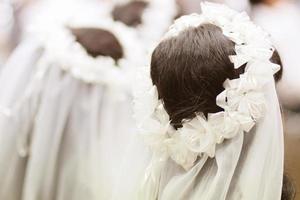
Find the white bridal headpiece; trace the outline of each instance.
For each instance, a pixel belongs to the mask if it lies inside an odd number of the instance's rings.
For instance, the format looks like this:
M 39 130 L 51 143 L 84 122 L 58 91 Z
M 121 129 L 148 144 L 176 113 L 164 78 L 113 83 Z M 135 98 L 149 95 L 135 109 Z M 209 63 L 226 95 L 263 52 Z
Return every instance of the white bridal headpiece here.
M 194 119 L 183 122 L 183 127 L 177 130 L 173 129 L 168 115 L 164 108 L 163 103 L 158 97 L 156 86 L 145 92 L 143 102 L 135 102 L 139 105 L 145 105 L 149 106 L 143 118 L 140 118 L 139 125 L 140 130 L 153 151 L 163 153 L 166 158 L 170 157 L 178 164 L 187 170 L 193 166 L 198 156 L 206 154 L 210 157 L 214 157 L 216 145 L 222 143 L 224 139 L 229 139 L 234 137 L 238 134 L 250 131 L 257 121 L 264 117 L 266 105 L 262 89 L 267 82 L 272 80 L 273 76 L 280 68 L 280 66 L 271 62 L 270 59 L 273 54 L 274 48 L 267 33 L 252 23 L 246 13 L 239 13 L 224 6 L 207 3 L 202 3 L 202 15 L 194 14 L 182 17 L 171 26 L 164 39 L 176 36 L 189 27 L 196 27 L 202 24 L 209 23 L 216 25 L 222 29 L 224 35 L 235 43 L 236 55 L 231 55 L 230 58 L 236 69 L 247 63 L 245 71 L 238 79 L 230 80 L 226 80 L 223 85 L 225 89 L 222 93 L 217 96 L 217 105 L 224 109 L 224 111 L 212 114 L 209 114 L 207 118 L 203 114 L 198 114 Z M 135 112 L 140 112 L 139 107 Z
M 41 64 L 49 66 L 49 63 L 54 61 L 60 65 L 64 71 L 68 71 L 76 78 L 89 83 L 96 83 L 106 84 L 112 86 L 116 85 L 121 87 L 129 84 L 126 84 L 128 71 L 138 65 L 140 54 L 139 52 L 140 48 L 135 42 L 135 33 L 120 23 L 116 23 L 107 19 L 105 20 L 87 22 L 76 22 L 69 21 L 64 24 L 59 25 L 53 24 L 48 24 L 46 28 L 43 29 L 39 27 L 32 30 L 40 40 L 42 42 L 45 49 L 45 55 L 40 62 Z M 70 28 L 99 28 L 110 31 L 120 41 L 125 56 L 116 63 L 114 59 L 108 56 L 99 56 L 95 58 L 89 55 L 83 47 L 77 42 L 75 37 L 71 32 Z
M 184 120 L 182 128 L 175 130 L 171 125 L 169 116 L 164 107 L 163 101 L 158 98 L 157 86 L 153 86 L 148 71 L 145 76 L 141 74 L 141 87 L 136 90 L 135 109 L 135 113 L 140 133 L 151 150 L 153 154 L 151 163 L 147 169 L 141 192 L 143 199 L 155 199 L 155 196 L 159 193 L 160 177 L 166 162 L 170 159 L 187 171 L 193 170 L 199 163 L 199 159 L 215 158 L 218 146 L 222 146 L 225 141 L 243 137 L 243 133 L 250 132 L 257 123 L 264 120 L 266 113 L 271 112 L 268 107 L 270 102 L 266 101 L 266 93 L 267 84 L 274 83 L 273 75 L 280 69 L 280 66 L 273 63 L 270 60 L 275 50 L 273 46 L 269 35 L 260 28 L 252 23 L 246 13 L 239 13 L 223 5 L 208 3 L 202 3 L 202 14 L 193 14 L 179 18 L 170 28 L 163 39 L 167 39 L 178 35 L 183 31 L 190 27 L 196 27 L 205 23 L 213 24 L 221 28 L 224 35 L 234 42 L 236 55 L 230 55 L 229 57 L 235 68 L 246 65 L 244 73 L 237 79 L 229 80 L 228 78 L 224 83 L 225 90 L 217 96 L 216 102 L 224 111 L 210 114 L 206 117 L 199 112 L 193 120 Z M 278 103 L 276 96 L 272 99 L 275 110 Z M 277 132 L 283 133 L 280 125 Z M 282 149 L 278 152 L 278 157 L 281 157 Z M 283 168 L 279 166 L 279 172 Z M 281 138 L 280 133 L 277 138 Z M 277 123 L 281 124 L 280 119 Z

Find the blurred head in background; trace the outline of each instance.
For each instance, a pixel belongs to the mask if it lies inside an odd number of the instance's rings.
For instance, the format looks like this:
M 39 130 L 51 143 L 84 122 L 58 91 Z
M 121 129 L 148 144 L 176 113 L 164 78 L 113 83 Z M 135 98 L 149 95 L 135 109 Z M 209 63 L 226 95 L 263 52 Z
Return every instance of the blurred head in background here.
M 103 29 L 97 28 L 74 28 L 70 30 L 75 37 L 77 42 L 82 45 L 87 52 L 87 53 L 93 57 L 102 56 L 108 56 L 114 59 L 116 62 L 123 57 L 123 49 L 120 43 L 114 34 L 113 34 L 109 31 Z
M 273 5 L 277 3 L 278 2 L 283 1 L 281 0 L 250 0 L 250 3 L 253 5 L 260 4 Z
M 148 2 L 144 1 L 133 1 L 123 5 L 118 5 L 113 9 L 112 14 L 114 20 L 123 22 L 125 24 L 128 26 L 136 27 L 138 25 L 142 23 L 142 16 L 145 9 L 148 5 Z

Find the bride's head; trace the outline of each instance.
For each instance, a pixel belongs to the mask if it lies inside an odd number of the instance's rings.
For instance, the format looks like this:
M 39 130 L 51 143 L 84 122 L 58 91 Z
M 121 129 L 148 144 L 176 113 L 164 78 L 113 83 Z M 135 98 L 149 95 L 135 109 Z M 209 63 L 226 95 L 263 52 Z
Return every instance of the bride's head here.
M 224 35 L 219 27 L 211 24 L 204 24 L 197 27 L 190 27 L 183 31 L 177 36 L 165 39 L 156 47 L 152 55 L 151 66 L 151 76 L 153 84 L 157 86 L 159 98 L 163 100 L 165 108 L 171 118 L 172 124 L 176 127 L 180 126 L 183 119 L 190 119 L 194 118 L 196 113 L 215 113 L 223 110 L 216 105 L 216 98 L 224 89 L 223 84 L 226 79 L 231 79 L 238 78 L 240 74 L 244 72 L 244 66 L 236 70 L 228 57 L 235 54 L 235 44 Z M 278 63 L 280 59 L 276 51 L 273 56 L 272 61 Z M 281 71 L 277 76 L 276 80 L 280 78 Z

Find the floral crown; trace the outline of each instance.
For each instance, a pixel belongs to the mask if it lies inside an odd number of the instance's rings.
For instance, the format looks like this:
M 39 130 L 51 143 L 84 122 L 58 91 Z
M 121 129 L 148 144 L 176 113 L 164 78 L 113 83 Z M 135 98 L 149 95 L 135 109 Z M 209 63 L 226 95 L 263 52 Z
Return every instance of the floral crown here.
M 53 63 L 57 63 L 63 70 L 70 73 L 75 78 L 87 83 L 98 84 L 102 84 L 117 88 L 125 88 L 126 90 L 131 87 L 129 79 L 131 75 L 130 71 L 141 64 L 141 58 L 143 54 L 141 51 L 141 46 L 135 42 L 135 32 L 129 29 L 124 25 L 105 18 L 99 21 L 87 20 L 82 22 L 76 18 L 58 23 L 49 23 L 46 27 L 34 26 L 29 30 L 32 35 L 36 36 L 44 48 L 45 50 L 44 56 L 40 59 L 39 64 L 41 71 L 45 71 L 45 68 Z M 70 28 L 97 28 L 107 30 L 114 34 L 120 43 L 124 51 L 124 56 L 116 62 L 114 59 L 108 56 L 98 56 L 95 58 L 89 55 L 82 45 L 78 43 Z
M 171 125 L 169 116 L 164 108 L 163 103 L 158 97 L 157 88 L 151 82 L 148 71 L 146 81 L 144 76 L 142 83 L 142 89 L 136 90 L 135 109 L 135 114 L 137 119 L 139 130 L 155 155 L 157 155 L 166 160 L 170 158 L 185 169 L 188 170 L 194 166 L 196 160 L 200 156 L 206 155 L 214 158 L 216 146 L 224 141 L 224 139 L 230 139 L 234 137 L 238 134 L 242 134 L 251 130 L 257 121 L 264 117 L 266 109 L 266 104 L 263 89 L 269 81 L 274 81 L 273 76 L 281 67 L 275 64 L 270 61 L 274 51 L 269 35 L 252 23 L 246 13 L 239 13 L 223 5 L 211 3 L 202 3 L 202 15 L 195 14 L 184 16 L 175 21 L 163 39 L 175 37 L 187 28 L 192 27 L 197 27 L 202 24 L 208 23 L 213 24 L 221 28 L 224 35 L 234 42 L 236 55 L 228 56 L 236 69 L 246 64 L 245 71 L 238 79 L 226 80 L 223 85 L 225 90 L 217 96 L 216 102 L 224 111 L 212 114 L 210 114 L 206 117 L 202 114 L 197 114 L 195 118 L 191 120 L 183 120 L 182 128 L 175 130 Z

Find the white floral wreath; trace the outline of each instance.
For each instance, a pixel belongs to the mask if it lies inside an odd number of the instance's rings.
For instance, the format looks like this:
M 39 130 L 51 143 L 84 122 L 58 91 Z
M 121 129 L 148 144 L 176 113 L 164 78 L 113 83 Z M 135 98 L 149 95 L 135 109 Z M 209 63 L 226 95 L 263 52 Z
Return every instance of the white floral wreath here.
M 281 67 L 269 61 L 274 51 L 269 35 L 252 23 L 246 13 L 239 13 L 223 5 L 211 3 L 202 3 L 202 15 L 194 14 L 182 17 L 176 21 L 170 28 L 164 39 L 176 36 L 189 27 L 196 27 L 202 24 L 208 23 L 213 24 L 221 28 L 224 35 L 234 42 L 236 55 L 229 56 L 236 69 L 246 64 L 245 72 L 237 79 L 230 80 L 226 80 L 223 85 L 225 89 L 222 93 L 217 96 L 217 105 L 224 109 L 224 111 L 212 114 L 209 114 L 207 118 L 203 115 L 199 113 L 193 120 L 184 120 L 182 128 L 175 130 L 170 123 L 170 118 L 164 108 L 162 101 L 158 99 L 157 87 L 152 85 L 148 70 L 146 76 L 141 74 L 142 80 L 140 88 L 136 90 L 135 108 L 135 112 L 140 132 L 144 137 L 146 142 L 150 147 L 154 154 L 165 160 L 170 158 L 187 171 L 194 166 L 195 162 L 199 156 L 207 155 L 214 158 L 216 145 L 221 143 L 226 139 L 232 138 L 239 134 L 250 131 L 257 121 L 263 117 L 266 109 L 266 104 L 263 89 L 267 82 L 274 81 L 273 76 Z
M 109 19 L 101 19 L 103 20 L 89 22 L 85 21 L 83 23 L 77 20 L 65 22 L 64 24 L 54 23 L 42 28 L 40 27 L 35 27 L 30 31 L 39 38 L 45 50 L 45 54 L 40 62 L 43 66 L 49 66 L 49 63 L 57 62 L 63 70 L 69 72 L 72 76 L 85 82 L 97 84 L 99 83 L 111 86 L 124 87 L 122 86 L 130 87 L 130 82 L 128 79 L 131 73 L 131 70 L 140 65 L 142 61 L 143 53 L 141 46 L 135 41 L 136 33 L 121 23 L 117 23 Z M 122 45 L 124 56 L 116 63 L 114 59 L 108 56 L 102 56 L 92 57 L 87 52 L 76 40 L 75 36 L 71 32 L 70 28 L 100 28 L 112 32 Z

